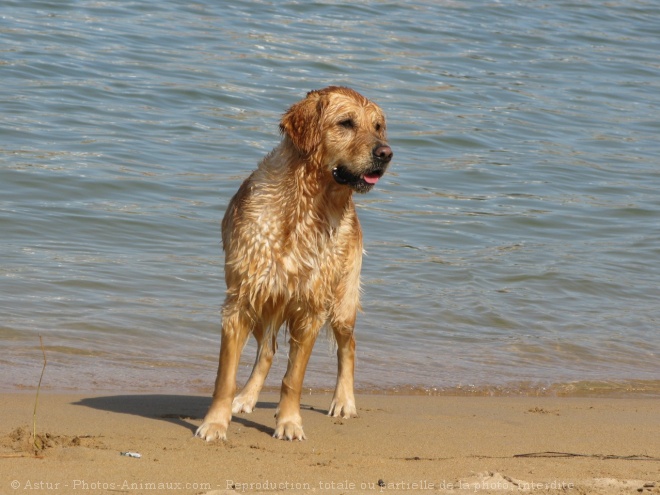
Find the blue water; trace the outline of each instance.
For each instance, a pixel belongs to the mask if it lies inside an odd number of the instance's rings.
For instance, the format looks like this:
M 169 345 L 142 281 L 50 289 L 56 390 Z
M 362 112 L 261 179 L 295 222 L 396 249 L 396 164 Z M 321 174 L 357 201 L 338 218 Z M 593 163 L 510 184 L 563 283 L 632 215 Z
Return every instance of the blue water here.
M 219 225 L 228 200 L 263 155 L 277 144 L 279 116 L 309 90 L 333 84 L 349 85 L 379 103 L 388 116 L 388 132 L 395 156 L 391 171 L 372 192 L 357 199 L 368 254 L 363 264 L 364 310 L 357 323 L 358 357 L 355 386 L 362 391 L 442 393 L 528 393 L 551 394 L 628 393 L 660 395 L 660 57 L 660 5 L 653 1 L 353 2 L 194 2 L 7 0 L 0 11 L 0 368 L 3 391 L 36 387 L 42 365 L 41 334 L 48 360 L 43 386 L 55 390 L 106 390 L 210 393 L 216 371 L 223 283 Z M 336 367 L 330 343 L 319 338 L 304 385 L 312 390 L 333 388 Z M 277 388 L 286 364 L 285 336 L 267 386 Z M 241 363 L 240 380 L 248 376 L 255 348 L 250 343 Z

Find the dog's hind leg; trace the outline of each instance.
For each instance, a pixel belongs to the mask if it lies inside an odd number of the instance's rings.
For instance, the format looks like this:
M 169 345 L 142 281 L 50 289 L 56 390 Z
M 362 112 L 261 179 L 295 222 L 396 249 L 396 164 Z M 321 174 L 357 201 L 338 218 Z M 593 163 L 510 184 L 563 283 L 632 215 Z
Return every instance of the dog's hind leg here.
M 264 325 L 258 324 L 253 331 L 258 347 L 255 363 L 249 379 L 244 387 L 241 391 L 234 399 L 232 405 L 232 413 L 251 413 L 256 405 L 259 395 L 272 364 L 274 354 L 277 349 L 277 345 L 276 338 L 278 329 L 269 328 L 267 332 L 264 332 Z

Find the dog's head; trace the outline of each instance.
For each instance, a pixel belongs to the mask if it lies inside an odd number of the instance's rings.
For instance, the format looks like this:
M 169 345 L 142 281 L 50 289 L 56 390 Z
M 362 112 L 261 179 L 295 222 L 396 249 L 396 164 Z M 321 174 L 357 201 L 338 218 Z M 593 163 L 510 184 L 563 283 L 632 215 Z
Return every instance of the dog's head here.
M 309 92 L 306 98 L 295 104 L 284 114 L 280 126 L 281 131 L 289 138 L 302 157 L 318 164 L 336 183 L 347 186 L 358 192 L 367 192 L 375 185 L 385 172 L 393 155 L 391 148 L 387 143 L 385 117 L 380 107 L 350 88 L 333 86 Z

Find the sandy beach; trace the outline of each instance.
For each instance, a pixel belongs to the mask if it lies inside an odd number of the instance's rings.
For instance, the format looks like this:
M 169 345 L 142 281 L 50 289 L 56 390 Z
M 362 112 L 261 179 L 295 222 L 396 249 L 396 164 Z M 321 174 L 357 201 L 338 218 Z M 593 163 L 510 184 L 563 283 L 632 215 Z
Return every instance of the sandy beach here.
M 235 416 L 226 442 L 206 443 L 192 436 L 210 402 L 209 397 L 174 395 L 118 395 L 90 396 L 41 393 L 37 415 L 38 451 L 31 446 L 34 393 L 3 393 L 0 415 L 0 493 L 113 493 L 250 494 L 453 493 L 660 493 L 660 401 L 652 399 L 453 397 L 358 395 L 359 418 L 348 420 L 326 417 L 330 397 L 323 394 L 303 396 L 303 418 L 308 441 L 288 442 L 272 439 L 277 394 L 264 395 L 253 414 Z M 136 458 L 121 453 L 140 454 Z

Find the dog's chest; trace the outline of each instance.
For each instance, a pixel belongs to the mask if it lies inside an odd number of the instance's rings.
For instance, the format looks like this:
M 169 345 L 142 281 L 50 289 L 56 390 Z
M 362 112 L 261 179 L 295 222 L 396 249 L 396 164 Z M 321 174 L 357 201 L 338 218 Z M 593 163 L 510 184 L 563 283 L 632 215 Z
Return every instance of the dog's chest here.
M 283 261 L 288 274 L 302 278 L 306 276 L 322 276 L 333 272 L 340 268 L 339 264 L 340 260 L 337 255 L 341 248 L 342 240 L 340 235 L 341 229 L 341 218 L 334 216 L 320 217 L 310 213 L 301 215 L 287 231 L 286 239 L 284 243 L 286 252 Z
M 254 240 L 261 245 L 250 251 L 259 258 L 252 261 L 251 266 L 258 266 L 276 293 L 295 299 L 307 299 L 315 294 L 329 294 L 344 272 L 344 256 L 346 240 L 345 235 L 346 227 L 339 216 L 327 216 L 321 217 L 308 211 L 294 218 L 286 218 L 276 215 L 259 224 L 260 233 Z

